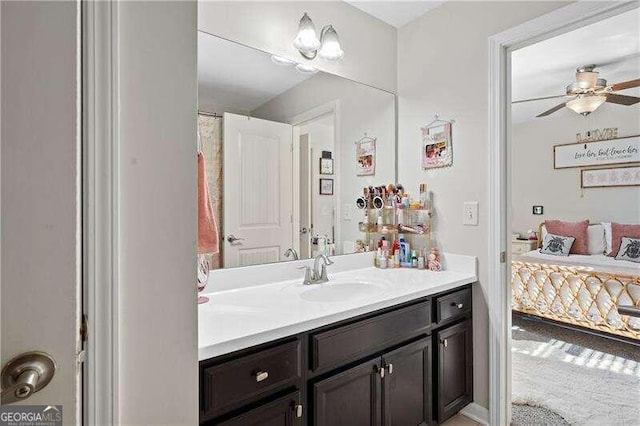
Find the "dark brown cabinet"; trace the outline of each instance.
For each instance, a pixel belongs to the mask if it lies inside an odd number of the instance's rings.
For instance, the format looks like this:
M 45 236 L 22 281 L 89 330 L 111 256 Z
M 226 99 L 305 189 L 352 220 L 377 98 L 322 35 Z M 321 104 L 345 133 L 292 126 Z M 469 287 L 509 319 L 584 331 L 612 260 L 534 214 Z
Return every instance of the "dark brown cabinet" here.
M 456 413 L 466 405 L 472 401 L 473 381 L 472 322 L 468 319 L 437 332 L 436 337 L 438 348 L 435 366 L 437 370 L 436 402 L 437 408 L 437 421 L 441 424 Z
M 383 426 L 413 426 L 430 424 L 432 416 L 431 404 L 432 398 L 432 352 L 431 337 L 427 337 L 416 342 L 405 346 L 382 356 L 385 370 L 382 392 L 383 398 Z
M 314 425 L 319 426 L 380 426 L 381 403 L 380 360 L 376 359 L 356 366 L 313 384 L 313 411 Z
M 471 285 L 459 288 L 318 328 L 279 340 L 200 362 L 200 424 L 239 426 L 425 426 L 444 422 L 472 400 L 472 336 Z
M 217 423 L 210 423 L 221 426 L 296 426 L 302 424 L 301 396 L 300 392 L 296 391 L 282 397 L 241 414 L 228 420 Z

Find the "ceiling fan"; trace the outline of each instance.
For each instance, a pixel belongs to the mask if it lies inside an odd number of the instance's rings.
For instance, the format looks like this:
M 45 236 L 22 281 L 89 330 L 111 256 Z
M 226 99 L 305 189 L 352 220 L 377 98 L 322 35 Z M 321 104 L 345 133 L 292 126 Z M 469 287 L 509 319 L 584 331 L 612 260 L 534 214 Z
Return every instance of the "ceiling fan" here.
M 561 95 L 544 97 L 519 101 L 513 103 L 527 102 L 535 100 L 569 97 L 570 99 L 557 105 L 552 108 L 537 115 L 536 118 L 547 116 L 565 107 L 566 107 L 584 116 L 588 115 L 606 102 L 629 106 L 640 102 L 640 97 L 630 96 L 613 93 L 615 92 L 640 86 L 640 78 L 607 86 L 607 82 L 604 78 L 599 78 L 599 72 L 595 70 L 596 66 L 594 63 L 577 68 L 576 73 L 576 81 L 570 84 L 566 88 L 566 95 Z

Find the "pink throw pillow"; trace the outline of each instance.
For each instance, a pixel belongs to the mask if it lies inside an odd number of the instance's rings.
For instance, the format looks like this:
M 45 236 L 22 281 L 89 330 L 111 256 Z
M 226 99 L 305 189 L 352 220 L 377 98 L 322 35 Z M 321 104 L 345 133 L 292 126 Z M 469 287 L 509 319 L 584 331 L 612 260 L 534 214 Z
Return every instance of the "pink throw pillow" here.
M 585 220 L 580 222 L 567 222 L 556 220 L 545 220 L 545 226 L 548 233 L 568 237 L 574 237 L 575 241 L 570 250 L 570 254 L 578 254 L 587 255 L 589 254 L 588 247 L 588 231 L 589 221 Z M 619 246 L 621 241 L 617 242 Z
M 636 238 L 640 238 L 640 224 L 626 224 L 612 223 L 611 225 L 612 243 L 611 247 L 612 249 L 611 253 L 607 255 L 613 257 L 617 255 L 620 248 L 623 237 Z

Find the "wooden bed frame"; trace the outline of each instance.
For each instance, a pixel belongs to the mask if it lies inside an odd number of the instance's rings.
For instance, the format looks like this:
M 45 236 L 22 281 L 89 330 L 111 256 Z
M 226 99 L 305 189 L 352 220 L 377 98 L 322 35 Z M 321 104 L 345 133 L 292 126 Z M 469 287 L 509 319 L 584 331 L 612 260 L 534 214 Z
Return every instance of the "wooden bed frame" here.
M 512 265 L 512 309 L 515 311 L 591 330 L 640 342 L 640 319 L 626 315 L 619 315 L 617 306 L 631 306 L 640 307 L 640 276 L 615 274 L 595 271 L 589 271 L 570 265 L 563 266 L 513 260 Z

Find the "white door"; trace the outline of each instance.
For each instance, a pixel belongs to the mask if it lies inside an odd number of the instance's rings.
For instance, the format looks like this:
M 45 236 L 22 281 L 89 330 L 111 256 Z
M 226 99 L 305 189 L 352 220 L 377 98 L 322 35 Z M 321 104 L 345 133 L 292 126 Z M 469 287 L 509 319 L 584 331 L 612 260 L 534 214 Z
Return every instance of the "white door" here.
M 311 214 L 312 208 L 311 204 L 313 198 L 311 193 L 312 159 L 309 134 L 301 134 L 299 138 L 300 166 L 300 185 L 299 183 L 300 203 L 299 250 L 301 259 L 307 259 L 311 257 L 311 241 L 312 229 Z
M 0 5 L 2 50 L 1 87 L 1 184 L 0 217 L 2 237 L 0 251 L 1 341 L 0 365 L 4 366 L 15 357 L 28 351 L 41 351 L 50 354 L 57 365 L 54 376 L 48 385 L 15 405 L 62 405 L 63 424 L 79 423 L 81 370 L 78 356 L 81 346 L 79 335 L 80 320 L 82 239 L 81 226 L 81 190 L 80 111 L 78 97 L 80 93 L 78 60 L 79 36 L 77 2 L 4 2 Z M 9 401 L 8 394 L 3 393 L 3 402 Z
M 223 118 L 224 158 L 223 169 L 224 199 L 223 208 L 224 212 L 223 233 L 225 241 L 224 258 L 224 267 L 244 266 L 279 261 L 283 259 L 284 252 L 293 245 L 292 143 L 292 125 L 226 113 Z

